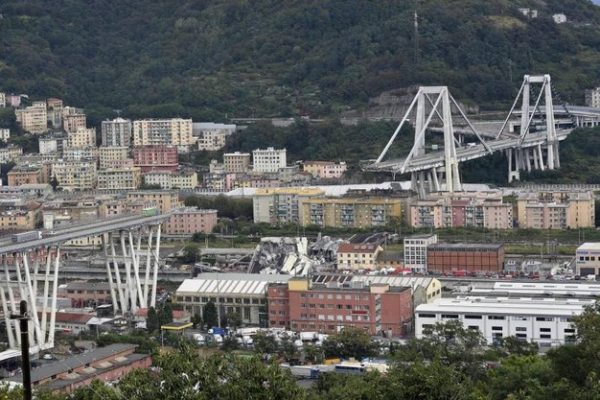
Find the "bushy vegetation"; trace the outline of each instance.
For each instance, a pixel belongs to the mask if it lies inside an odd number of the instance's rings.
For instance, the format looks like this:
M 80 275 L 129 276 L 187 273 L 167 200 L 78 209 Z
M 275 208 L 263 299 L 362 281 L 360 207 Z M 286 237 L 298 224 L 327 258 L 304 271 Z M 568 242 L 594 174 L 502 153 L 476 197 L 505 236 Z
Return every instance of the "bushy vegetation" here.
M 61 97 L 71 104 L 87 107 L 92 124 L 120 108 L 128 117 L 181 115 L 208 120 L 236 116 L 332 115 L 348 106 L 364 105 L 369 98 L 389 89 L 417 84 L 448 84 L 458 97 L 490 107 L 509 104 L 523 73 L 551 73 L 565 100 L 582 100 L 582 89 L 599 83 L 600 71 L 596 66 L 600 59 L 599 10 L 586 0 L 509 1 L 443 0 L 419 0 L 419 51 L 415 58 L 413 21 L 414 1 L 325 0 L 316 2 L 257 0 L 210 0 L 104 1 L 58 0 L 50 7 L 42 0 L 5 0 L 0 5 L 0 80 L 3 90 L 29 94 L 35 97 Z M 518 12 L 519 5 L 538 9 L 539 17 L 530 21 Z M 549 19 L 554 12 L 564 12 L 571 21 L 558 26 Z

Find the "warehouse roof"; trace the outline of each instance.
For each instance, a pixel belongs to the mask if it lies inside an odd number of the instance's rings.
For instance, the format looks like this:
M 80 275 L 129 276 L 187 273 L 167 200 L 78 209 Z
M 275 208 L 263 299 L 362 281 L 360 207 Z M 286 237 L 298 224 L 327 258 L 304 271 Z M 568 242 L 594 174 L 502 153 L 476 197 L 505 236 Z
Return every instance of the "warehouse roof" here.
M 415 312 L 428 312 L 435 313 L 444 312 L 460 314 L 466 313 L 510 315 L 530 315 L 567 317 L 581 314 L 585 306 L 593 304 L 593 300 L 581 300 L 575 299 L 561 300 L 550 298 L 550 299 L 483 297 L 460 297 L 450 299 L 444 298 L 433 301 L 435 302 L 418 305 Z
M 497 250 L 503 247 L 503 244 L 499 243 L 437 243 L 428 245 L 428 249 L 441 250 L 447 249 L 451 251 L 457 251 L 460 249 L 470 250 L 474 251 L 481 250 Z
M 232 273 L 204 273 L 193 279 L 187 279 L 181 284 L 177 290 L 177 294 L 186 293 L 196 293 L 226 295 L 262 295 L 266 294 L 268 285 L 272 283 L 286 283 L 293 275 L 275 274 L 254 274 Z

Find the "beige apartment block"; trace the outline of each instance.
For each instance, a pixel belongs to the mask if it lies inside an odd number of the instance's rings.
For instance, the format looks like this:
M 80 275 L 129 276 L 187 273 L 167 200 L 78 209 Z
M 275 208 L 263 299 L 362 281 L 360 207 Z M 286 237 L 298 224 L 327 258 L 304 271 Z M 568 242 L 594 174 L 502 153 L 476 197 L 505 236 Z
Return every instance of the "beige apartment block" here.
M 251 161 L 251 155 L 248 153 L 235 152 L 233 153 L 225 153 L 223 156 L 224 171 L 228 173 L 244 173 L 248 171 Z
M 20 207 L 8 210 L 0 210 L 0 231 L 4 231 L 31 230 L 35 229 L 39 213 L 39 206 L 36 210 L 29 207 Z
M 336 163 L 331 161 L 305 161 L 303 164 L 303 168 L 304 172 L 311 174 L 314 178 L 325 179 L 340 179 L 347 170 L 347 166 L 345 162 Z
M 142 191 L 132 191 L 127 193 L 127 198 L 128 202 L 134 201 L 138 201 L 150 206 L 157 207 L 161 213 L 165 213 L 175 208 L 181 208 L 181 203 L 179 199 L 178 191 L 160 190 L 144 190 Z
M 155 119 L 137 120 L 133 122 L 133 140 L 134 146 L 160 145 L 162 144 L 178 146 L 178 150 L 184 150 L 194 143 L 194 139 L 192 135 L 192 119 L 172 118 L 174 119 Z
M 191 235 L 198 232 L 207 233 L 211 233 L 216 225 L 217 223 L 217 210 L 205 209 L 198 209 L 194 207 L 188 207 L 177 210 L 164 224 L 164 232 L 167 234 L 182 234 Z
M 589 191 L 572 192 L 566 191 L 558 191 L 554 192 L 528 192 L 520 194 L 517 201 L 517 211 L 519 227 L 523 228 L 546 229 L 567 229 L 591 227 L 595 227 L 595 213 L 593 192 Z
M 63 128 L 68 134 L 76 132 L 80 129 L 86 129 L 86 114 L 63 114 Z
M 413 201 L 409 207 L 408 223 L 412 227 L 432 227 L 439 228 L 462 227 L 475 227 L 493 229 L 511 229 L 513 225 L 513 204 L 503 203 L 502 192 L 498 191 L 482 191 L 476 192 L 450 193 L 446 192 L 431 194 L 427 198 Z
M 110 167 L 115 165 L 115 161 L 127 160 L 129 155 L 129 148 L 124 146 L 109 146 L 105 147 L 103 146 L 98 149 L 99 161 L 99 166 L 101 169 Z M 132 165 L 134 160 L 131 160 Z
M 17 162 L 23 154 L 23 149 L 18 146 L 11 145 L 5 148 L 0 148 L 0 163 Z
M 401 199 L 378 197 L 367 197 L 365 198 L 315 198 L 303 199 L 301 206 L 302 210 L 300 223 L 302 226 L 315 225 L 326 227 L 332 227 L 365 228 L 380 227 L 395 220 L 400 220 L 401 216 Z
M 215 123 L 193 123 L 193 135 L 197 138 L 198 150 L 213 151 L 219 150 L 225 146 L 227 138 L 236 131 L 236 125 Z
M 98 179 L 97 188 L 100 190 L 133 190 L 138 189 L 141 183 L 141 169 L 138 167 L 133 167 L 129 168 L 113 168 L 101 170 L 97 172 Z
M 63 159 L 66 161 L 78 161 L 87 160 L 96 162 L 98 158 L 98 148 L 94 146 L 86 146 L 84 147 L 67 147 L 63 149 Z
M 94 189 L 97 179 L 96 161 L 58 161 L 53 163 L 52 163 L 50 176 L 57 179 L 60 187 L 66 190 L 85 190 Z
M 15 110 L 16 118 L 17 121 L 25 131 L 36 134 L 40 134 L 47 131 L 47 110 L 45 101 L 36 101 L 30 106 Z
M 272 147 L 265 149 L 257 149 L 253 151 L 253 171 L 267 173 L 278 173 L 280 168 L 284 168 L 287 164 L 286 149 L 275 149 Z
M 377 257 L 384 249 L 380 246 L 372 243 L 364 244 L 343 243 L 339 245 L 336 256 L 337 258 L 337 268 L 341 270 L 372 270 L 377 268 Z
M 253 197 L 253 215 L 255 223 L 267 223 L 271 224 L 292 223 L 298 223 L 303 220 L 302 210 L 302 202 L 307 199 L 325 194 L 321 189 L 315 188 L 271 188 L 269 189 L 257 189 Z
M 78 127 L 76 130 L 68 132 L 67 145 L 69 147 L 75 147 L 79 148 L 86 147 L 96 147 L 96 132 L 94 128 Z
M 25 184 L 39 184 L 44 183 L 43 172 L 41 166 L 36 164 L 32 165 L 27 164 L 25 165 L 18 165 L 13 168 L 8 172 L 7 176 L 8 182 L 8 186 L 19 186 Z
M 115 118 L 117 119 L 101 121 L 101 140 L 102 146 L 111 147 L 130 147 L 132 131 L 132 124 L 130 120 L 121 118 Z

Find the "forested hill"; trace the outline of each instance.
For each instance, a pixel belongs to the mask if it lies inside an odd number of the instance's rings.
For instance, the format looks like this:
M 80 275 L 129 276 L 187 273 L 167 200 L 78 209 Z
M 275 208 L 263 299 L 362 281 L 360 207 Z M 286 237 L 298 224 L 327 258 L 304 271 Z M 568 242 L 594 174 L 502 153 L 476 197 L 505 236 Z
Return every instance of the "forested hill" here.
M 449 84 L 457 97 L 489 107 L 509 104 L 523 73 L 551 73 L 564 100 L 582 101 L 583 89 L 600 83 L 600 8 L 588 0 L 418 0 L 419 50 L 415 58 L 414 0 L 52 0 L 4 0 L 0 2 L 0 90 L 28 94 L 36 98 L 51 96 L 64 98 L 70 104 L 86 107 L 92 115 L 107 115 L 119 108 L 128 116 L 188 116 L 206 120 L 237 116 L 333 115 L 347 107 L 360 106 L 382 91 L 414 84 Z M 528 19 L 518 11 L 519 6 L 538 10 L 538 19 Z M 565 13 L 570 21 L 559 26 L 551 22 L 552 13 Z

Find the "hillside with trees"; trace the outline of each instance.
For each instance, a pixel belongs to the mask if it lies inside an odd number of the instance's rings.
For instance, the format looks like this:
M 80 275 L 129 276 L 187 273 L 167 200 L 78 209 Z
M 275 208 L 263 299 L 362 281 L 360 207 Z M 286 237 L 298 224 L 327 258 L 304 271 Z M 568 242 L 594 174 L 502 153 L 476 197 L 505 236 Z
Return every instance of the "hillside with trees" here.
M 189 116 L 199 120 L 220 120 L 231 117 L 312 115 L 331 116 L 352 107 L 365 106 L 370 98 L 387 90 L 418 84 L 448 84 L 457 98 L 489 108 L 508 106 L 524 73 L 552 73 L 556 88 L 567 102 L 582 102 L 584 89 L 600 84 L 600 9 L 588 0 L 424 0 L 418 1 L 419 40 L 414 33 L 414 2 L 392 0 L 370 1 L 354 0 L 284 1 L 262 0 L 145 0 L 53 1 L 51 6 L 44 0 L 6 0 L 0 3 L 0 91 L 30 94 L 32 98 L 59 97 L 71 104 L 86 108 L 92 123 L 121 109 L 128 117 L 155 116 Z M 530 19 L 519 12 L 519 6 L 538 10 L 538 18 Z M 566 13 L 569 22 L 558 25 L 551 20 L 553 13 Z

